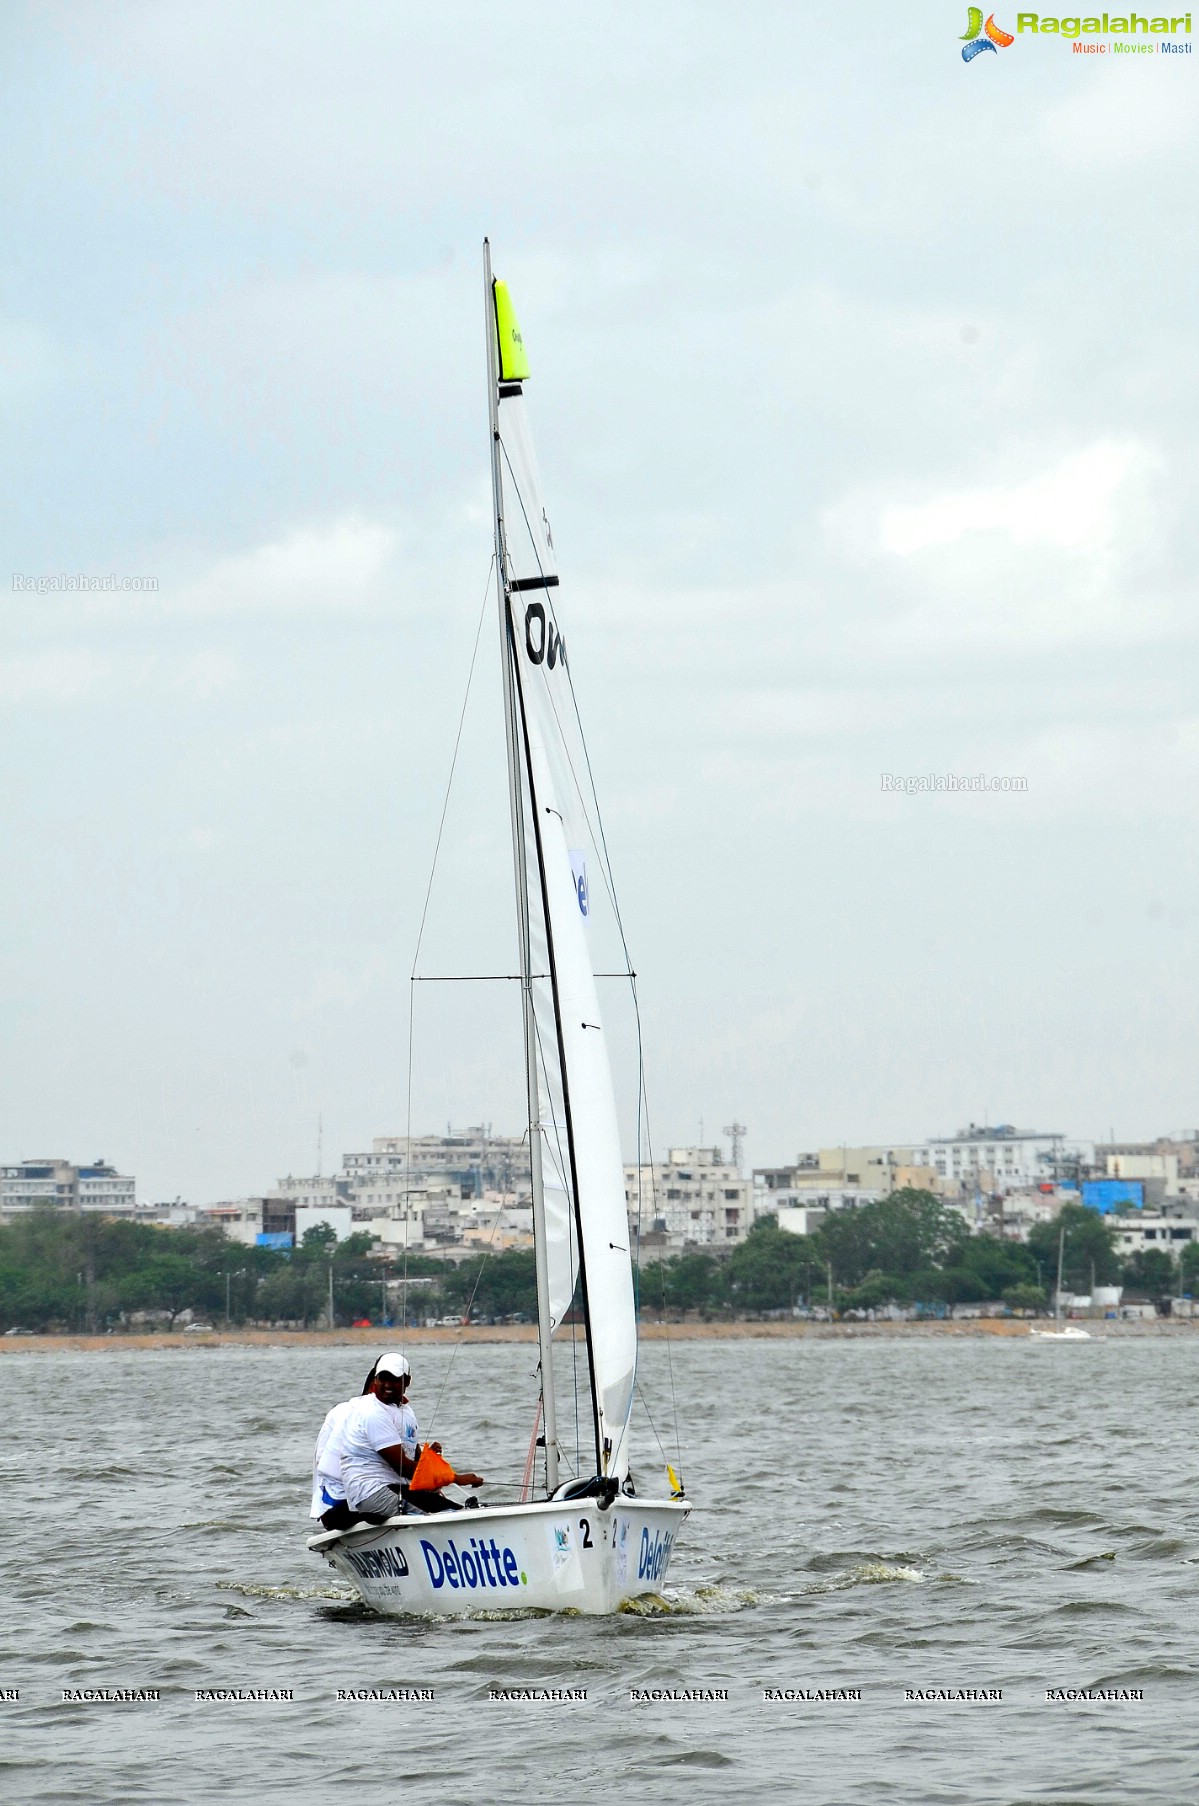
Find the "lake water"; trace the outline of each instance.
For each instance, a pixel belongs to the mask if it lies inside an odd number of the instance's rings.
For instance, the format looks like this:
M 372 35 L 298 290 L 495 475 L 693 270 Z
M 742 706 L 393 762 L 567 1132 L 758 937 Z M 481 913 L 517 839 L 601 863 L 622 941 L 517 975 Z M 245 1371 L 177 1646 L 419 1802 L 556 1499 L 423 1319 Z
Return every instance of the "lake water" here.
M 1083 1344 L 896 1339 L 653 1343 L 642 1349 L 642 1380 L 653 1422 L 670 1448 L 672 1369 L 688 1490 L 695 1501 L 660 1608 L 612 1617 L 408 1621 L 371 1615 L 305 1546 L 311 1442 L 327 1405 L 359 1389 L 366 1364 L 358 1350 L 304 1347 L 6 1356 L 0 1362 L 5 1437 L 4 1611 L 0 1685 L 21 1695 L 1 1705 L 0 1796 L 12 1803 L 373 1802 L 735 1801 L 755 1795 L 816 1805 L 1194 1802 L 1198 1796 L 1199 1453 L 1195 1431 L 1199 1339 L 1102 1339 Z M 535 1349 L 466 1345 L 449 1365 L 446 1349 L 416 1349 L 413 1399 L 426 1430 L 431 1413 L 449 1456 L 514 1485 L 531 1432 Z M 160 1687 L 159 1704 L 62 1703 L 71 1687 Z M 586 1703 L 488 1701 L 489 1687 L 587 1687 Z M 336 1688 L 432 1687 L 432 1703 L 336 1702 Z M 728 1701 L 632 1703 L 630 1688 L 728 1689 Z M 293 1689 L 293 1702 L 196 1702 L 204 1687 Z M 1073 1703 L 1046 1700 L 1051 1687 L 1141 1690 L 1142 1699 Z M 860 1701 L 764 1701 L 763 1689 L 860 1689 Z M 907 1700 L 905 1689 L 1001 1689 L 1002 1700 Z M 653 1479 L 654 1433 L 638 1413 L 644 1491 Z

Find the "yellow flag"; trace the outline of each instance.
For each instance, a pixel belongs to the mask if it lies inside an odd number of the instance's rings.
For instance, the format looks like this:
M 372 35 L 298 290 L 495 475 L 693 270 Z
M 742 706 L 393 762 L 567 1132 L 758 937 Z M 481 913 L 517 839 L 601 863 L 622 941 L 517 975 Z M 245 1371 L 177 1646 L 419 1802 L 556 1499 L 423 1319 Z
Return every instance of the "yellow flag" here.
M 682 1483 L 673 1466 L 668 1461 L 667 1466 L 667 1472 L 673 1495 L 678 1496 L 682 1496 L 684 1491 Z
M 494 291 L 500 380 L 507 382 L 520 382 L 529 376 L 529 368 L 520 330 L 506 284 L 496 278 L 494 282 Z

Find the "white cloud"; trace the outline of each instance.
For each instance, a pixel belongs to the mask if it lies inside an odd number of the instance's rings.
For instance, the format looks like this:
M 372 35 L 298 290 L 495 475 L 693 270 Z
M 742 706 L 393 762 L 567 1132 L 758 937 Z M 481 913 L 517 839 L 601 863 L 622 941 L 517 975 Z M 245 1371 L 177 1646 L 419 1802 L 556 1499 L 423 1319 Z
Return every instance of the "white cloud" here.
M 201 701 L 228 690 L 241 680 L 242 670 L 238 660 L 219 648 L 209 648 L 191 655 L 181 661 L 154 661 L 155 670 L 165 665 L 171 687 Z
M 173 598 L 159 597 L 165 612 L 198 614 L 243 613 L 260 611 L 341 613 L 377 606 L 384 598 L 384 576 L 398 538 L 392 527 L 350 514 L 326 527 L 300 527 L 249 551 L 220 558 L 208 572 Z
M 12 705 L 56 703 L 69 704 L 87 700 L 116 700 L 134 692 L 169 693 L 203 701 L 230 688 L 241 679 L 241 667 L 232 656 L 214 647 L 183 656 L 138 652 L 100 653 L 88 647 L 60 647 L 19 654 L 0 660 L 0 702 Z
M 108 677 L 111 669 L 110 661 L 87 649 L 61 648 L 14 656 L 0 661 L 0 701 L 16 704 L 32 701 L 66 702 L 75 700 L 93 690 Z
M 393 975 L 390 963 L 380 951 L 374 950 L 356 965 L 325 966 L 312 972 L 306 991 L 292 1000 L 290 1007 L 290 1019 L 299 1020 L 354 1009 L 368 999 L 377 995 Z
M 9 397 L 26 390 L 37 388 L 58 376 L 61 366 L 61 358 L 58 348 L 48 332 L 35 324 L 19 320 L 0 320 L 0 394 Z
M 1052 109 L 1045 115 L 1039 135 L 1046 148 L 1068 167 L 1123 171 L 1130 165 L 1174 154 L 1194 135 L 1195 111 L 1192 97 L 1174 84 L 1157 79 L 1171 72 L 1154 66 L 1144 69 L 1142 80 L 1137 81 L 1131 68 L 1117 67 L 1095 72 L 1099 78 Z
M 883 550 L 903 558 L 980 533 L 999 533 L 1019 547 L 1039 544 L 1092 554 L 1105 551 L 1115 538 L 1143 520 L 1143 488 L 1159 461 L 1143 443 L 1105 438 L 1024 481 L 944 492 L 925 502 L 884 506 L 879 522 L 879 542 Z

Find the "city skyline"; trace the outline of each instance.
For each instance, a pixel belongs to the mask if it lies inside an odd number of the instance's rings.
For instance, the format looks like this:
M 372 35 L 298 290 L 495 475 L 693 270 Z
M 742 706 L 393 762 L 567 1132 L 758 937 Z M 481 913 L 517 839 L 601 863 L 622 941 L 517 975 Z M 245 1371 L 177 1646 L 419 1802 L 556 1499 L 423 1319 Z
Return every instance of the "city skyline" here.
M 782 1173 L 838 1152 L 854 1154 L 894 1150 L 894 1158 L 935 1167 L 942 1181 L 952 1181 L 960 1166 L 962 1180 L 986 1171 L 997 1185 L 1029 1182 L 1036 1163 L 1051 1160 L 1045 1146 L 1060 1143 L 1051 1158 L 1061 1165 L 1090 1166 L 1120 1151 L 1144 1151 L 1165 1146 L 1194 1151 L 1199 1143 L 1199 1130 L 1168 1131 L 1140 1138 L 1077 1136 L 1064 1131 L 1021 1127 L 1012 1123 L 968 1123 L 949 1133 L 869 1142 L 858 1136 L 752 1160 L 738 1157 L 747 1125 L 737 1123 L 737 1138 L 683 1140 L 675 1136 L 642 1151 L 640 1159 L 624 1150 L 625 1173 L 639 1166 L 670 1164 L 685 1156 L 705 1154 L 747 1177 Z M 339 1156 L 320 1152 L 313 1167 L 276 1170 L 273 1183 L 247 1184 L 210 1199 L 187 1197 L 177 1188 L 153 1198 L 143 1187 L 139 1205 L 168 1205 L 171 1201 L 200 1204 L 278 1194 L 322 1180 L 328 1183 L 369 1179 L 378 1171 L 397 1172 L 404 1170 L 406 1136 L 374 1135 L 368 1149 L 343 1149 Z M 124 1208 L 132 1205 L 136 1160 L 114 1166 L 100 1157 L 89 1163 L 73 1163 L 63 1155 L 30 1154 L 0 1160 L 0 1173 L 12 1182 L 26 1167 L 47 1178 L 46 1197 L 58 1192 L 57 1203 L 69 1202 L 68 1194 L 90 1188 L 94 1209 L 115 1180 Z M 444 1130 L 413 1128 L 412 1145 L 441 1149 L 437 1163 L 447 1167 L 452 1147 L 483 1149 L 515 1151 L 527 1147 L 527 1133 L 486 1122 L 445 1126 Z M 979 1154 L 986 1142 L 1006 1151 L 1007 1171 L 1001 1162 L 990 1168 Z M 19 1188 L 33 1197 L 37 1187 L 23 1177 Z M 960 1151 L 949 1165 L 946 1151 L 955 1144 Z M 318 1130 L 318 1151 L 323 1143 L 323 1130 Z M 527 1153 L 521 1171 L 527 1176 Z

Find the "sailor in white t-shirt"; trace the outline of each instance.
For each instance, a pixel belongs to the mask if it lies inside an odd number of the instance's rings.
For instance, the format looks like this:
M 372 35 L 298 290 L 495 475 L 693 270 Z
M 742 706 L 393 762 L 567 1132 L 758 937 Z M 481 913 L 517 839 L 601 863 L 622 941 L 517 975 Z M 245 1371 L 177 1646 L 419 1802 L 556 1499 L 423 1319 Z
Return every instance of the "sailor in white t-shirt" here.
M 341 1481 L 348 1507 L 356 1515 L 391 1515 L 398 1509 L 404 1484 L 415 1468 L 418 1452 L 416 1415 L 401 1395 L 393 1404 L 391 1374 L 376 1374 L 376 1391 L 355 1401 L 338 1426 L 337 1437 Z
M 342 1529 L 358 1519 L 381 1521 L 399 1512 L 406 1492 L 406 1483 L 415 1471 L 419 1452 L 417 1419 L 405 1396 L 411 1375 L 407 1358 L 395 1351 L 379 1358 L 364 1395 L 333 1408 L 322 1427 L 314 1460 L 313 1511 L 329 1529 Z M 424 1511 L 454 1508 L 436 1491 L 411 1495 L 411 1504 Z M 480 1475 L 464 1472 L 457 1475 L 459 1483 L 472 1486 L 484 1484 Z
M 325 1418 L 318 1436 L 313 1459 L 313 1491 L 310 1517 L 321 1518 L 339 1504 L 344 1507 L 345 1494 L 341 1476 L 339 1433 L 341 1424 L 352 1407 L 359 1401 L 355 1396 L 332 1407 Z

